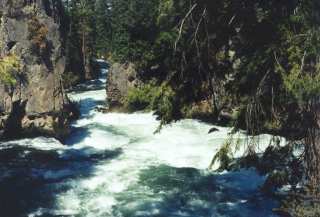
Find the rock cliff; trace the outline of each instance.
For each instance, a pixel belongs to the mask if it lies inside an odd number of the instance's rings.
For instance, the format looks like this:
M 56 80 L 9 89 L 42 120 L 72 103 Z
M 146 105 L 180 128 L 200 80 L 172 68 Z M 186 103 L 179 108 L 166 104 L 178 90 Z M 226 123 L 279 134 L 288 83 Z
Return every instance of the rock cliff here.
M 29 136 L 37 134 L 55 136 L 59 138 L 64 136 L 68 131 L 67 109 L 68 100 L 64 93 L 61 80 L 61 76 L 65 69 L 65 59 L 63 49 L 63 41 L 61 36 L 60 25 L 63 12 L 61 2 L 57 0 L 0 0 L 0 58 L 9 55 L 14 54 L 19 60 L 20 70 L 14 75 L 15 83 L 10 85 L 0 80 L 0 137 L 12 138 L 22 136 Z

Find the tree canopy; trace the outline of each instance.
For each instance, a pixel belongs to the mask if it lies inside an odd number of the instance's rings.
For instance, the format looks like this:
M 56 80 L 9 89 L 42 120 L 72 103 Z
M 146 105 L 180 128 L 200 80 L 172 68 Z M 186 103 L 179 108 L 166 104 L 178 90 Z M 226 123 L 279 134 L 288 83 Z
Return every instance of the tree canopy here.
M 70 16 L 70 51 L 80 46 L 84 57 L 71 55 L 70 61 L 81 59 L 87 60 L 86 56 L 104 56 L 115 62 L 131 62 L 135 64 L 139 78 L 145 82 L 148 86 L 138 88 L 136 93 L 129 93 L 130 105 L 143 105 L 154 110 L 164 124 L 187 117 L 197 104 L 204 101 L 208 102 L 212 108 L 207 115 L 212 120 L 219 123 L 224 119 L 224 112 L 229 114 L 229 123 L 237 129 L 245 129 L 251 136 L 267 132 L 284 136 L 290 140 L 305 140 L 305 159 L 307 163 L 307 175 L 313 186 L 320 182 L 320 100 L 320 39 L 319 32 L 320 2 L 313 0 L 273 0 L 269 1 L 193 0 L 100 0 L 93 1 L 79 0 L 70 0 L 68 5 Z M 148 94 L 142 99 L 146 90 Z M 153 90 L 152 85 L 157 86 Z

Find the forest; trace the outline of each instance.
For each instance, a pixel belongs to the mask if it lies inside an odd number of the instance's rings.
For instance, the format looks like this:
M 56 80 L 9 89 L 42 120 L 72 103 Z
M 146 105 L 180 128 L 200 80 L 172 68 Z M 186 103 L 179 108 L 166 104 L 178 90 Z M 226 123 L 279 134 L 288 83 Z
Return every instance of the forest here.
M 63 0 L 64 15 L 60 20 L 65 45 L 66 69 L 62 76 L 64 88 L 69 88 L 88 79 L 97 78 L 95 59 L 105 59 L 110 64 L 133 64 L 140 83 L 129 90 L 122 102 L 126 112 L 153 111 L 161 123 L 155 133 L 161 132 L 162 128 L 183 119 L 197 119 L 204 122 L 233 128 L 230 138 L 238 132 L 246 132 L 248 138 L 245 156 L 236 160 L 240 167 L 257 167 L 263 174 L 269 174 L 266 187 L 270 194 L 271 189 L 279 189 L 289 182 L 293 189 L 286 197 L 282 198 L 281 207 L 275 211 L 285 216 L 320 216 L 319 200 L 320 166 L 320 0 L 256 0 L 248 1 L 213 0 Z M 220 171 L 231 170 L 237 167 L 231 153 L 233 141 L 227 140 L 213 158 L 213 162 L 220 161 Z M 258 145 L 255 138 L 262 134 L 269 134 L 286 139 L 286 145 L 269 148 L 263 153 L 256 153 L 255 148 Z M 0 79 L 12 83 L 16 82 L 8 75 L 18 67 L 15 55 L 0 59 Z M 298 146 L 301 153 L 297 158 L 292 156 Z

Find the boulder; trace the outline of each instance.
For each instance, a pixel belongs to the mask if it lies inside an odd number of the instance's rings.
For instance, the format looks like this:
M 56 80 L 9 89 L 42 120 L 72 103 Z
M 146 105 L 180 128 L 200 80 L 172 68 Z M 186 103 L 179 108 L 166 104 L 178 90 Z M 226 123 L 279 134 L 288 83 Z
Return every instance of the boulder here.
M 218 128 L 215 127 L 211 128 L 208 132 L 208 134 L 215 133 L 213 132 L 218 132 L 220 130 Z
M 136 72 L 134 64 L 130 63 L 121 64 L 119 63 L 114 63 L 110 68 L 108 73 L 106 90 L 107 92 L 107 104 L 110 110 L 118 109 L 121 108 L 130 88 L 137 87 L 141 82 L 137 77 L 137 72 Z

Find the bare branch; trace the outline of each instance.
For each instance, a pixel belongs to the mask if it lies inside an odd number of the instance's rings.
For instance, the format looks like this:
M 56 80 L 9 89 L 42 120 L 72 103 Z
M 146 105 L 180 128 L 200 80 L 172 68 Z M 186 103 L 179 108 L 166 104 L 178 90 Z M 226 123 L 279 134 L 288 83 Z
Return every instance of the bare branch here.
M 175 41 L 174 50 L 176 50 L 177 46 L 177 44 L 179 41 L 181 37 L 182 32 L 184 24 L 186 20 L 190 15 L 192 12 L 197 6 L 197 4 L 194 4 L 190 9 L 184 18 L 182 19 L 181 24 L 179 30 L 179 34 L 177 40 Z

